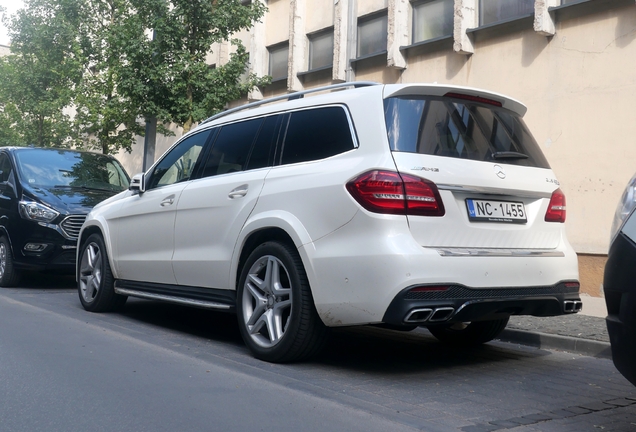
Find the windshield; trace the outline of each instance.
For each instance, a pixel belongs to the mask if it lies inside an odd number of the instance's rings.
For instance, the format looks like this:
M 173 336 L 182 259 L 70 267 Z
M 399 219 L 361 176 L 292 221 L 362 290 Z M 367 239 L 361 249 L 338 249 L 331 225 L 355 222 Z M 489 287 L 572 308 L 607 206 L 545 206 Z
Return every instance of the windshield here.
M 415 153 L 519 165 L 544 168 L 549 168 L 547 160 L 521 118 L 507 110 L 493 106 L 452 98 L 428 97 L 413 97 L 391 97 L 385 100 L 385 118 L 390 146 L 393 151 Z
M 31 186 L 44 187 L 101 189 L 112 191 L 122 191 L 128 188 L 129 178 L 122 166 L 115 159 L 101 154 L 66 150 L 36 149 L 25 149 L 14 152 L 20 177 Z

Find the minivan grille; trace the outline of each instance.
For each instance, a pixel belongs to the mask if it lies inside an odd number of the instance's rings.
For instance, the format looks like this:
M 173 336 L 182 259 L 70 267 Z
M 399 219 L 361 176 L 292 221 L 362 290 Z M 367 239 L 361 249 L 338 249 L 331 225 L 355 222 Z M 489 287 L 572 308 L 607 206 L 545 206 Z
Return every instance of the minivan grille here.
M 60 226 L 65 236 L 69 239 L 77 239 L 79 235 L 80 230 L 86 218 L 86 215 L 69 215 L 61 222 Z

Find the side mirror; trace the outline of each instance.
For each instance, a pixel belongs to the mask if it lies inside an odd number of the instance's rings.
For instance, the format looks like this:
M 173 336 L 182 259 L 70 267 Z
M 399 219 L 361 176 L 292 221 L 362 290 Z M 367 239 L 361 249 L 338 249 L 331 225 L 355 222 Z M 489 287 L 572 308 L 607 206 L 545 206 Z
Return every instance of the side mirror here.
M 144 173 L 140 173 L 135 175 L 134 175 L 131 180 L 129 187 L 129 191 L 130 190 L 137 193 L 141 193 L 145 192 L 145 177 Z

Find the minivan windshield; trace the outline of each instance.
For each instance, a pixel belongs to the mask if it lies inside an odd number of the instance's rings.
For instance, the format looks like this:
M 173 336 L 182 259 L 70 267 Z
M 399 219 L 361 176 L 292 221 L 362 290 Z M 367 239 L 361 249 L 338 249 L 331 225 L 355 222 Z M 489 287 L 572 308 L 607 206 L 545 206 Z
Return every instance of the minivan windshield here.
M 482 161 L 486 161 L 542 168 L 549 168 L 549 164 L 520 116 L 502 108 L 481 103 L 446 97 L 393 97 L 385 100 L 385 119 L 391 151 L 425 154 Z
M 22 180 L 32 186 L 51 188 L 68 188 L 99 189 L 111 191 L 123 191 L 129 187 L 129 178 L 122 166 L 115 159 L 101 154 L 68 150 L 24 148 L 15 152 L 17 167 Z

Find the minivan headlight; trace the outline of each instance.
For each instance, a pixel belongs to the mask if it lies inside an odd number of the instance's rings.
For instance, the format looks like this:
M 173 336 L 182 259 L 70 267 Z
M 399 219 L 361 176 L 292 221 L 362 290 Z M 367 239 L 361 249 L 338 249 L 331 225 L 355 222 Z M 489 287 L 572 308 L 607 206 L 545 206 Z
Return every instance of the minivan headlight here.
M 58 212 L 44 205 L 34 201 L 21 200 L 19 203 L 19 208 L 21 216 L 25 219 L 38 222 L 50 222 L 60 214 Z
M 631 179 L 624 191 L 622 196 L 618 204 L 614 217 L 611 229 L 610 245 L 614 240 L 627 217 L 631 214 L 632 210 L 636 207 L 636 173 Z

